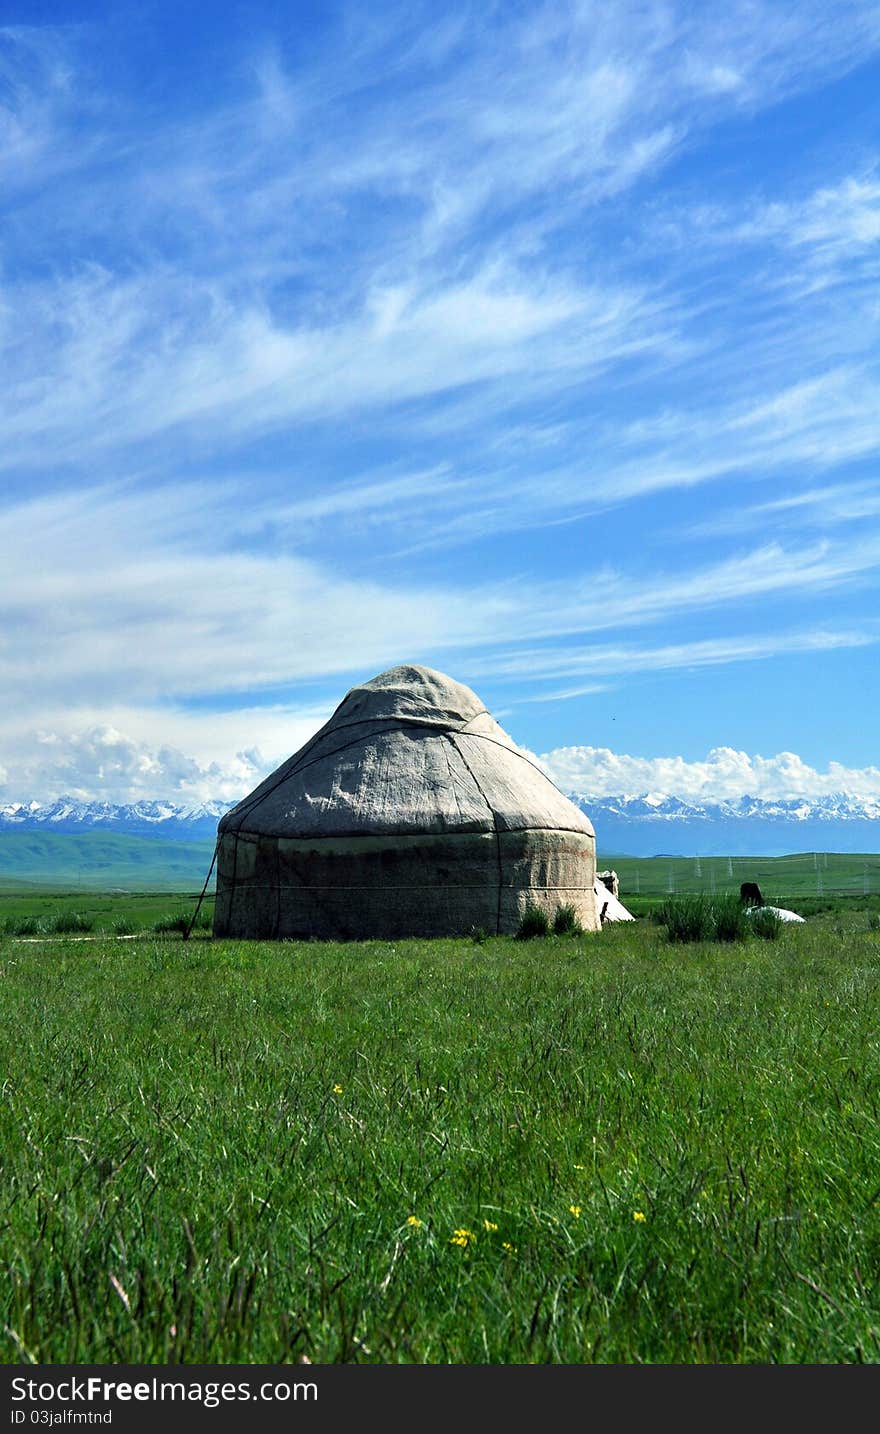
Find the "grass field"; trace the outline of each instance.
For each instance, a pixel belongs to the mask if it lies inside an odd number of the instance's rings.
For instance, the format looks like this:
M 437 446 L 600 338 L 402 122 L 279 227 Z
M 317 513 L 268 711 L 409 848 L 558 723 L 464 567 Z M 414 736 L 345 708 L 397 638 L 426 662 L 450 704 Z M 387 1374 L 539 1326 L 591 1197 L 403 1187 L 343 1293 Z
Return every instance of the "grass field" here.
M 97 935 L 111 935 L 118 924 L 124 921 L 135 935 L 151 932 L 156 923 L 170 916 L 186 913 L 193 915 L 199 898 L 199 891 L 134 892 L 119 894 L 82 891 L 37 892 L 24 890 L 0 892 L 0 933 L 12 934 L 24 921 L 34 921 L 47 932 L 60 915 L 74 913 L 82 915 Z M 213 893 L 208 893 L 203 903 L 202 912 L 213 913 Z
M 0 1327 L 5 1362 L 317 1362 L 877 1362 L 880 1355 L 880 933 L 873 913 L 845 903 L 770 942 L 675 947 L 647 920 L 584 938 L 336 944 L 143 941 L 31 942 L 0 938 L 0 1151 Z
M 621 899 L 636 913 L 650 909 L 669 894 L 738 892 L 742 881 L 757 881 L 766 897 L 806 915 L 832 910 L 840 901 L 880 911 L 880 854 L 808 853 L 779 857 L 656 857 L 643 859 L 612 855 L 598 861 L 617 870 L 621 881 Z
M 16 899 L 27 892 L 39 901 L 46 892 L 66 893 L 84 900 L 101 902 L 104 893 L 125 896 L 199 892 L 211 863 L 213 841 L 188 841 L 96 831 L 81 833 L 5 831 L 0 832 L 0 914 L 5 895 Z M 789 903 L 806 900 L 810 910 L 826 909 L 838 898 L 870 897 L 880 910 L 880 854 L 801 853 L 777 858 L 747 857 L 673 857 L 631 858 L 599 850 L 599 867 L 613 866 L 621 876 L 623 898 L 634 911 L 645 910 L 667 894 L 704 890 L 708 892 L 738 889 L 742 880 L 754 880 Z
M 806 915 L 832 911 L 843 899 L 847 908 L 880 911 L 880 855 L 804 853 L 780 858 L 633 858 L 610 855 L 599 861 L 619 871 L 622 900 L 635 915 L 647 914 L 671 894 L 737 892 L 743 880 L 757 880 L 768 899 Z M 211 847 L 200 851 L 189 878 L 159 880 L 161 867 L 149 868 L 157 882 L 121 891 L 81 886 L 78 882 L 35 884 L 11 878 L 0 880 L 0 932 L 20 919 L 32 918 L 48 926 L 60 913 L 81 913 L 91 922 L 94 932 L 110 934 L 123 917 L 136 933 L 150 931 L 156 922 L 169 915 L 193 910 L 210 864 Z M 63 846 L 69 841 L 88 844 L 89 838 L 61 835 L 53 839 Z M 146 838 L 118 838 L 110 847 L 129 841 L 151 847 Z M 214 891 L 210 888 L 203 909 L 211 911 Z M 99 844 L 107 839 L 98 835 Z

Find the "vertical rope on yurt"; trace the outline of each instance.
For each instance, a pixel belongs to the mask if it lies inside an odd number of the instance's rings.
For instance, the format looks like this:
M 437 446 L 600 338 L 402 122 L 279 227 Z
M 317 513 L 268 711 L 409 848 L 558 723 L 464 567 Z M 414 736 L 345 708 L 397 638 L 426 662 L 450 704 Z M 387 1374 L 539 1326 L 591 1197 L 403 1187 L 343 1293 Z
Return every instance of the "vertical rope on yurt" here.
M 211 863 L 196 907 L 188 927 L 183 937 L 184 941 L 188 940 L 190 936 L 206 893 L 209 882 L 216 862 L 219 845 L 219 837 L 215 844 Z
M 448 740 L 458 754 L 488 809 L 492 819 L 495 834 L 498 877 L 498 892 L 496 914 L 496 935 L 501 935 L 502 897 L 503 867 L 500 833 L 496 812 L 486 796 L 477 777 L 455 737 L 455 733 L 446 733 Z

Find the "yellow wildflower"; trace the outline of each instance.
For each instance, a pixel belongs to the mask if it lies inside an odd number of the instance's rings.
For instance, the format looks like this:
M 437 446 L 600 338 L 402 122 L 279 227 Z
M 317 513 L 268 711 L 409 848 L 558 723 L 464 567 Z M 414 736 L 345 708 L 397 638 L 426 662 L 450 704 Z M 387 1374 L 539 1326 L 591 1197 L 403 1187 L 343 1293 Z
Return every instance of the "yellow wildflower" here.
M 571 1214 L 575 1219 L 579 1219 L 581 1214 L 581 1206 L 572 1204 L 569 1208 Z
M 449 1239 L 451 1243 L 463 1249 L 467 1249 L 469 1245 L 475 1238 L 474 1233 L 466 1228 L 459 1228 L 454 1231 L 453 1236 Z
M 517 1247 L 510 1242 L 506 1241 L 502 1243 L 502 1248 L 507 1252 L 512 1254 L 517 1253 Z
M 633 1213 L 633 1220 L 637 1223 L 645 1223 L 647 1218 L 645 1214 L 640 1210 L 635 1210 Z
M 341 1084 L 336 1083 L 333 1087 L 333 1093 L 338 1095 L 343 1093 L 343 1088 Z
M 484 1228 L 487 1232 L 496 1232 L 499 1228 L 497 1224 L 485 1218 L 483 1222 Z
M 414 1215 L 407 1216 L 407 1225 L 416 1228 L 422 1228 L 424 1223 L 420 1218 Z

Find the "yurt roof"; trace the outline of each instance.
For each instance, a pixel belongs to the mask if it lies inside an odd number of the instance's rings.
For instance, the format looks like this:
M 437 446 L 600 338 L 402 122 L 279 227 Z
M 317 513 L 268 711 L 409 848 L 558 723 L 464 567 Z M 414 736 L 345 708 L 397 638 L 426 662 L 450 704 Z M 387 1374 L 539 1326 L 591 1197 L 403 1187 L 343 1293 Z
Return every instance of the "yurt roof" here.
M 324 727 L 221 820 L 219 831 L 294 838 L 458 833 L 534 829 L 594 833 L 588 818 L 565 796 L 494 720 L 473 690 L 444 674 L 420 665 L 401 665 L 351 689 Z

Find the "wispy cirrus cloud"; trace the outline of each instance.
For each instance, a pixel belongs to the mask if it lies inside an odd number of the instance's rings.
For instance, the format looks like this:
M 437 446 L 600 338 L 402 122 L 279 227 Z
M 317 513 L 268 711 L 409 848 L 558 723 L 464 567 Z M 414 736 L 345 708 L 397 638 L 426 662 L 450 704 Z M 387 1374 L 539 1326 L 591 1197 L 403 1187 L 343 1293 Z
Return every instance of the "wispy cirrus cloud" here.
M 402 405 L 477 384 L 515 382 L 520 396 L 576 374 L 596 373 L 638 349 L 660 351 L 668 336 L 667 327 L 637 293 L 585 290 L 494 270 L 422 295 L 403 288 L 368 292 L 361 313 L 338 327 L 282 327 L 260 306 L 235 310 L 211 287 L 174 294 L 179 282 L 163 275 L 123 284 L 95 268 L 47 295 L 44 286 L 18 296 L 19 325 L 7 327 L 2 351 L 11 379 L 0 402 L 0 425 L 5 436 L 3 466 L 8 470 L 44 463 L 47 440 L 60 447 L 67 466 L 178 431 L 203 453 L 214 450 L 220 439 L 256 438 L 287 425 L 338 419 L 364 409 Z
M 688 670 L 746 662 L 766 661 L 796 653 L 818 653 L 867 647 L 880 643 L 880 624 L 870 618 L 861 629 L 831 631 L 823 629 L 742 636 L 736 635 L 661 646 L 592 644 L 588 647 L 555 648 L 546 646 L 536 650 L 520 651 L 488 661 L 487 671 L 496 676 L 521 679 L 527 675 L 532 682 L 594 675 L 611 681 L 616 677 L 641 673 Z M 560 702 L 586 693 L 604 690 L 604 685 L 589 685 L 533 694 L 521 700 L 543 702 Z
M 809 528 L 826 530 L 844 525 L 865 523 L 880 517 L 880 483 L 873 477 L 862 481 L 830 483 L 791 494 L 779 499 L 738 506 L 691 525 L 688 530 L 688 537 L 699 538 L 761 530 L 766 533 L 777 526 Z
M 82 162 L 82 150 L 59 151 L 56 146 L 57 136 L 64 129 L 68 116 L 83 102 L 75 84 L 76 66 L 62 32 L 56 29 L 23 25 L 0 25 L 0 179 L 6 189 L 33 186 L 35 174 L 43 178 Z
M 14 384 L 3 419 L 7 464 L 36 462 L 49 433 L 73 463 L 188 426 L 208 446 L 255 437 L 271 428 L 421 398 L 471 384 L 513 382 L 504 404 L 527 399 L 540 375 L 568 383 L 676 339 L 676 322 L 657 323 L 658 302 L 604 263 L 602 283 L 586 284 L 577 249 L 562 247 L 564 279 L 548 277 L 545 236 L 660 163 L 686 134 L 705 125 L 717 106 L 769 104 L 818 73 L 844 72 L 877 41 L 877 22 L 864 5 L 843 6 L 832 26 L 822 5 L 765 13 L 757 26 L 753 7 L 730 7 L 724 18 L 639 5 L 559 14 L 542 6 L 495 29 L 455 16 L 439 32 L 396 10 L 346 30 L 346 47 L 316 53 L 310 70 L 291 72 L 275 46 L 257 41 L 237 76 L 239 94 L 213 111 L 142 130 L 117 97 L 112 112 L 122 137 L 104 135 L 105 113 L 75 82 L 76 48 L 62 67 L 63 37 L 32 28 L 5 32 L 12 59 L 39 54 L 41 69 L 9 101 L 10 124 L 40 130 L 27 116 L 47 87 L 80 104 L 76 145 L 64 144 L 67 110 L 47 121 L 46 149 L 101 155 L 94 173 L 53 195 L 53 221 L 95 257 L 7 285 L 7 298 L 22 317 L 6 355 Z M 21 242 L 32 246 L 45 200 L 22 215 Z M 106 242 L 112 228 L 116 242 L 131 237 L 123 266 Z M 363 84 L 366 63 L 397 84 Z M 349 105 L 357 95 L 356 143 Z
M 880 430 L 875 419 L 880 406 L 880 376 L 869 365 L 848 365 L 736 404 L 664 410 L 624 425 L 594 425 L 572 420 L 565 435 L 551 436 L 535 464 L 537 471 L 524 475 L 516 456 L 496 450 L 496 464 L 483 469 L 447 516 L 434 512 L 429 530 L 414 540 L 420 547 L 447 546 L 468 541 L 490 521 L 502 532 L 588 518 L 617 509 L 625 510 L 647 498 L 726 485 L 725 499 L 736 493 L 737 508 L 728 525 L 723 518 L 680 524 L 680 537 L 739 531 L 750 526 L 744 514 L 763 510 L 748 499 L 757 486 L 796 484 L 837 467 L 880 459 Z M 852 507 L 854 517 L 869 517 L 875 511 L 866 492 L 858 513 L 843 492 L 839 504 L 830 504 L 831 521 L 843 521 Z M 796 486 L 787 512 L 799 506 Z
M 200 550 L 206 512 L 216 521 L 238 501 L 234 486 L 226 493 L 207 484 L 168 488 L 160 501 L 142 491 L 111 487 L 19 503 L 0 509 L 6 542 L 0 673 L 8 704 L 37 710 L 60 698 L 74 705 L 103 700 L 179 701 L 194 695 L 243 693 L 380 668 L 416 654 L 469 665 L 468 653 L 480 652 L 479 668 L 531 682 L 546 675 L 597 674 L 641 664 L 643 669 L 745 660 L 794 647 L 853 646 L 872 640 L 871 630 L 813 631 L 800 636 L 728 639 L 666 646 L 639 653 L 633 645 L 565 653 L 546 647 L 544 656 L 527 645 L 565 637 L 644 627 L 721 608 L 732 611 L 774 595 L 815 594 L 854 589 L 876 574 L 880 560 L 880 534 L 840 544 L 824 540 L 792 548 L 773 543 L 682 573 L 612 568 L 600 562 L 576 581 L 510 578 L 470 583 L 347 577 L 330 564 L 283 553 L 246 552 L 220 541 L 209 555 Z
M 782 288 L 796 291 L 802 299 L 836 285 L 863 289 L 877 278 L 880 234 L 880 180 L 878 176 L 878 157 L 876 152 L 858 173 L 845 173 L 834 183 L 821 183 L 790 198 L 751 202 L 747 207 L 696 206 L 688 216 L 686 226 L 673 219 L 666 221 L 663 231 L 692 252 L 697 247 L 747 248 L 765 254 L 764 263 L 757 277 L 771 293 Z

